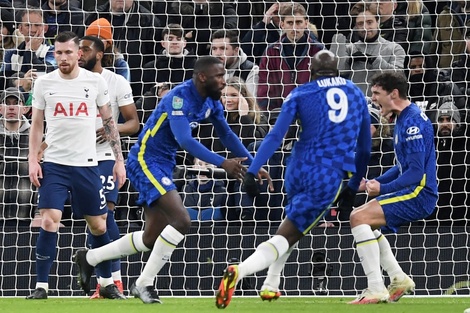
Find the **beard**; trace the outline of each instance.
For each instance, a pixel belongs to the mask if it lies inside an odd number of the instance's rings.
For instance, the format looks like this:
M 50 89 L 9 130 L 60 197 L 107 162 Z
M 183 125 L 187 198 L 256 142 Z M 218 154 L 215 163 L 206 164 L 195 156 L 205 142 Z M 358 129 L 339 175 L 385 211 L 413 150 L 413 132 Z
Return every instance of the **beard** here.
M 207 96 L 214 100 L 220 100 L 222 94 L 221 90 L 217 89 L 215 89 L 207 88 Z
M 92 71 L 96 64 L 97 63 L 96 58 L 93 58 L 83 63 L 83 65 L 81 67 L 87 70 Z

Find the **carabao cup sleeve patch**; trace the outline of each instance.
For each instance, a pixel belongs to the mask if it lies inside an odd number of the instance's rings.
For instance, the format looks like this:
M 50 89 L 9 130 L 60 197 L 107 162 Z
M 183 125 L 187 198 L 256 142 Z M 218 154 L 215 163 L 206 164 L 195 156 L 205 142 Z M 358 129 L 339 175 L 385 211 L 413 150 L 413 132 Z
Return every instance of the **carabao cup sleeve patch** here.
M 183 99 L 179 97 L 175 96 L 174 96 L 172 100 L 172 105 L 173 109 L 179 110 L 180 109 L 183 107 Z

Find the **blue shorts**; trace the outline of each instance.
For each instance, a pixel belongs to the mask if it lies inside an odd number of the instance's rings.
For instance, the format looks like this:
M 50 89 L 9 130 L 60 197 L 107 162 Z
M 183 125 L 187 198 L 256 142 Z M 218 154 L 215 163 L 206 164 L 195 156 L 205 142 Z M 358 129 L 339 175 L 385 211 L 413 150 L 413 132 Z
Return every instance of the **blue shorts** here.
M 113 168 L 116 161 L 110 160 L 106 160 L 104 161 L 99 161 L 98 166 L 100 174 L 100 177 L 103 188 L 104 194 L 107 202 L 111 202 L 115 204 L 117 203 L 118 196 L 119 190 L 117 187 L 119 182 L 113 180 Z
M 102 185 L 100 180 L 98 167 L 83 167 L 69 166 L 46 162 L 42 166 L 43 177 L 40 181 L 38 205 L 38 209 L 48 208 L 57 209 L 63 211 L 65 202 L 71 196 L 72 209 L 75 216 L 82 218 L 84 215 L 95 216 L 106 214 L 106 200 L 103 193 Z
M 321 220 L 339 193 L 343 178 L 346 176 L 344 171 L 326 166 L 322 164 L 313 164 L 298 160 L 290 160 L 287 166 L 286 176 L 286 190 L 288 197 L 288 203 L 285 209 L 286 214 L 290 221 L 292 221 L 299 231 L 305 234 Z
M 134 187 L 139 193 L 139 197 L 137 201 L 138 205 L 144 205 L 149 206 L 169 191 L 177 189 L 172 179 L 172 168 L 163 167 L 155 162 L 149 162 L 142 166 L 139 161 L 133 158 L 129 158 L 126 165 L 128 178 Z
M 419 190 L 420 187 L 416 187 L 412 188 L 409 188 L 385 195 L 378 196 L 376 199 L 381 206 L 385 216 L 386 225 L 382 230 L 397 232 L 399 226 L 428 217 L 435 209 L 438 197 L 438 196 L 424 189 Z

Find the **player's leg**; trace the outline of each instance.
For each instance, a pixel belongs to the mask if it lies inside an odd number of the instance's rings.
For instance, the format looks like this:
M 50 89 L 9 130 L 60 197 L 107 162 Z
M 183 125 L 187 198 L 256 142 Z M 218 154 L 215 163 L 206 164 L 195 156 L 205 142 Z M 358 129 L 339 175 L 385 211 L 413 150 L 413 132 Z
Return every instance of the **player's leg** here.
M 43 177 L 39 191 L 39 197 L 38 206 L 41 216 L 41 226 L 36 245 L 36 264 L 37 280 L 35 289 L 33 293 L 26 298 L 29 299 L 46 299 L 48 291 L 48 279 L 51 267 L 56 257 L 57 237 L 57 233 L 62 215 L 64 204 L 69 196 L 68 189 L 69 191 L 68 182 L 69 174 L 64 166 L 58 165 L 51 163 L 43 163 Z
M 390 297 L 389 301 L 395 302 L 399 300 L 403 295 L 413 292 L 415 288 L 415 284 L 411 278 L 407 275 L 404 272 L 400 266 L 393 253 L 390 245 L 388 241 L 379 230 L 374 230 L 374 234 L 376 237 L 379 245 L 380 251 L 380 263 L 382 268 L 386 271 L 390 278 L 391 283 L 387 288 L 389 292 Z
M 395 193 L 377 197 L 377 199 L 383 210 L 387 223 L 387 229 L 397 232 L 399 226 L 411 222 L 425 218 L 433 211 L 437 200 L 435 195 L 430 195 L 423 190 L 414 193 L 413 197 L 406 196 L 411 192 L 407 189 Z M 404 273 L 392 252 L 388 240 L 377 230 L 373 232 L 377 238 L 380 248 L 380 259 L 381 265 L 390 277 L 391 282 L 388 288 L 390 297 L 390 301 L 395 302 L 399 300 L 403 295 L 413 292 L 415 288 L 415 284 L 411 278 Z
M 216 306 L 219 308 L 224 308 L 228 306 L 234 293 L 237 282 L 241 280 L 244 277 L 262 270 L 268 267 L 287 252 L 290 246 L 294 245 L 303 235 L 287 217 L 281 224 L 275 235 L 270 239 L 260 244 L 252 255 L 238 265 L 230 265 L 225 271 L 216 296 Z
M 146 223 L 144 234 L 144 243 L 147 245 L 153 245 L 152 251 L 142 273 L 131 287 L 131 293 L 135 296 L 139 298 L 145 303 L 161 303 L 154 289 L 154 281 L 156 276 L 161 269 L 169 260 L 174 250 L 183 239 L 189 229 L 191 224 L 188 212 L 183 205 L 181 198 L 176 190 L 170 190 L 162 196 L 149 207 L 145 209 Z
M 119 229 L 114 217 L 115 215 L 114 209 L 118 199 L 118 182 L 113 181 L 113 167 L 115 162 L 112 160 L 106 160 L 104 161 L 100 161 L 98 165 L 102 185 L 107 204 L 107 215 L 106 226 L 111 241 L 117 241 L 120 237 Z M 114 284 L 118 287 L 119 291 L 123 293 L 123 287 L 121 275 L 121 263 L 119 258 L 112 260 L 112 276 Z M 97 280 L 98 282 L 96 290 L 90 298 L 91 299 L 99 299 L 100 280 L 99 269 L 95 270 Z
M 281 295 L 279 288 L 280 283 L 281 279 L 280 280 L 281 273 L 284 268 L 285 264 L 292 252 L 298 244 L 298 243 L 290 247 L 288 251 L 283 255 L 277 259 L 274 263 L 269 266 L 266 279 L 264 281 L 260 291 L 260 296 L 263 301 L 267 300 L 270 301 L 278 299 Z
M 368 281 L 368 288 L 351 304 L 368 304 L 379 303 L 388 301 L 388 293 L 383 282 L 380 264 L 380 248 L 372 229 L 375 229 L 386 224 L 384 214 L 381 206 L 375 199 L 352 211 L 350 218 L 351 231 L 354 237 L 356 244 L 356 249 Z
M 73 180 L 71 192 L 72 200 L 72 207 L 76 216 L 84 216 L 90 232 L 92 248 L 98 248 L 106 245 L 111 242 L 107 230 L 106 223 L 107 215 L 106 200 L 103 192 L 98 166 L 93 167 L 75 167 L 71 168 Z M 97 265 L 100 275 L 100 288 L 99 292 L 102 297 L 113 299 L 126 299 L 114 283 L 111 274 L 111 261 L 106 260 Z M 89 291 L 89 282 L 84 282 L 80 281 L 81 285 L 85 283 L 84 289 L 87 294 Z

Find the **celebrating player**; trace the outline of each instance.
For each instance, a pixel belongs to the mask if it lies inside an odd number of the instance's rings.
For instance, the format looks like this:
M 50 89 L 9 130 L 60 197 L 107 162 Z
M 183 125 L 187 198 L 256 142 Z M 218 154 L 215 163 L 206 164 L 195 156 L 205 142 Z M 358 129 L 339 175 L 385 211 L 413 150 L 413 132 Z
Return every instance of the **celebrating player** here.
M 126 179 L 123 156 L 121 151 L 119 134 L 110 109 L 107 84 L 103 77 L 80 68 L 77 63 L 81 55 L 78 36 L 71 32 L 62 32 L 55 39 L 55 56 L 59 69 L 39 78 L 35 83 L 33 94 L 33 111 L 29 145 L 29 176 L 33 185 L 39 188 L 39 201 L 38 206 L 42 218 L 40 232 L 36 247 L 36 261 L 37 277 L 36 290 L 27 299 L 47 299 L 49 272 L 56 255 L 57 232 L 66 200 L 70 192 L 74 214 L 85 217 L 93 239 L 93 246 L 98 247 L 109 243 L 110 239 L 106 229 L 106 201 L 102 189 L 96 154 L 96 142 L 95 125 L 98 112 L 101 116 L 104 129 L 116 161 L 113 170 L 113 180 L 121 186 Z M 102 277 L 100 293 L 102 297 L 116 299 L 125 299 L 113 282 L 111 275 L 111 262 L 103 262 L 99 267 Z M 44 162 L 41 169 L 39 157 L 43 137 L 44 119 L 48 122 L 45 138 Z
M 379 196 L 351 212 L 350 220 L 351 230 L 356 242 L 356 248 L 368 281 L 368 288 L 351 304 L 368 304 L 388 301 L 397 302 L 403 295 L 414 291 L 415 284 L 411 278 L 404 273 L 394 256 L 389 243 L 378 229 L 383 226 L 395 232 L 400 225 L 428 217 L 434 210 L 438 199 L 434 137 L 433 127 L 426 115 L 414 104 L 407 99 L 408 83 L 404 75 L 398 72 L 384 72 L 372 78 L 372 100 L 380 106 L 383 117 L 393 112 L 397 117 L 394 132 L 394 147 L 397 164 L 381 176 L 361 184 L 360 190 L 367 190 L 369 196 Z M 387 289 L 384 284 L 381 267 L 390 275 L 391 282 Z
M 260 295 L 262 299 L 275 299 L 279 297 L 280 274 L 295 244 L 318 223 L 335 199 L 348 172 L 355 172 L 348 184 L 347 192 L 358 189 L 361 180 L 366 170 L 371 148 L 370 121 L 366 100 L 360 89 L 351 82 L 338 76 L 337 59 L 331 52 L 324 50 L 317 53 L 312 59 L 312 81 L 292 91 L 283 103 L 280 114 L 273 129 L 263 141 L 244 179 L 244 186 L 249 194 L 255 195 L 259 192 L 255 174 L 280 145 L 286 132 L 294 119 L 299 117 L 302 130 L 299 140 L 295 145 L 287 168 L 285 180 L 289 202 L 285 209 L 286 217 L 272 238 L 260 244 L 254 253 L 239 265 L 230 265 L 225 271 L 216 296 L 216 307 L 221 308 L 227 307 L 231 300 L 237 282 L 246 276 L 262 270 L 269 266 L 268 275 L 261 289 Z
M 79 279 L 81 286 L 85 291 L 89 290 L 90 279 L 94 266 L 103 261 L 144 251 L 153 250 L 143 271 L 130 289 L 131 293 L 146 303 L 161 303 L 158 295 L 154 288 L 154 278 L 170 258 L 174 250 L 184 237 L 190 226 L 190 218 L 172 180 L 172 173 L 176 163 L 176 151 L 180 146 L 194 156 L 206 162 L 223 168 L 229 175 L 242 180 L 246 171 L 241 162 L 252 158 L 239 139 L 230 129 L 226 121 L 220 100 L 222 90 L 225 86 L 224 76 L 225 72 L 223 63 L 215 57 L 202 57 L 195 63 L 193 78 L 184 82 L 173 89 L 163 98 L 145 125 L 136 144 L 131 148 L 127 163 L 128 174 L 131 182 L 139 192 L 139 201 L 144 207 L 146 224 L 144 231 L 133 232 L 106 246 L 98 249 L 80 250 L 75 254 L 75 261 L 79 268 Z M 207 118 L 211 120 L 223 144 L 239 158 L 226 159 L 209 150 L 191 136 L 191 124 L 199 122 Z M 258 177 L 267 179 L 272 190 L 271 179 L 266 171 L 260 169 Z
M 79 65 L 84 68 L 93 72 L 101 74 L 106 81 L 108 86 L 111 107 L 114 121 L 117 121 L 120 113 L 126 122 L 122 124 L 117 124 L 120 136 L 132 135 L 136 133 L 139 129 L 138 117 L 130 85 L 122 76 L 115 73 L 102 67 L 102 60 L 104 53 L 104 44 L 100 38 L 92 36 L 85 36 L 80 41 L 80 50 L 82 54 L 79 60 Z M 114 210 L 118 197 L 118 191 L 117 184 L 113 179 L 112 171 L 114 164 L 114 160 L 111 148 L 105 137 L 105 132 L 101 118 L 98 117 L 96 126 L 97 130 L 97 160 L 107 204 L 108 213 L 106 222 L 107 230 L 112 241 L 116 240 L 120 238 L 119 229 L 114 218 Z M 112 260 L 112 276 L 114 281 L 121 293 L 123 292 L 120 259 Z M 100 288 L 99 277 L 99 273 L 97 273 L 98 284 L 95 292 L 90 299 L 100 298 L 99 292 Z M 89 239 L 93 240 L 92 235 Z

